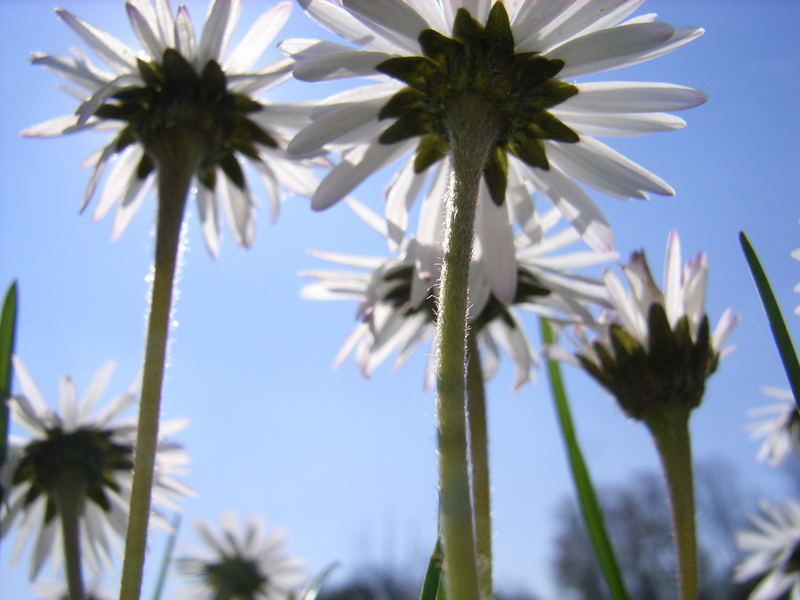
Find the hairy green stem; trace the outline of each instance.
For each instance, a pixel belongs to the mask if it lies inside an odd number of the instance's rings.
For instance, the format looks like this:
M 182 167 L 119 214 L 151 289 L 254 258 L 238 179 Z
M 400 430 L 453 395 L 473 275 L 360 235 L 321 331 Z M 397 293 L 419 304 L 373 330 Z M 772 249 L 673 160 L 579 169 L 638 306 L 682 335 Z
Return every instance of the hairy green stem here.
M 679 600 L 697 600 L 699 591 L 693 474 L 689 425 L 690 408 L 680 406 L 675 402 L 659 410 L 652 410 L 643 420 L 653 436 L 662 464 L 667 481 L 673 524 L 673 531 L 678 561 L 678 572 Z
M 472 496 L 474 515 L 479 584 L 482 598 L 486 600 L 493 598 L 492 568 L 491 501 L 490 494 L 490 473 L 488 447 L 487 416 L 485 389 L 477 335 L 472 329 L 468 334 L 467 395 L 467 402 L 469 433 L 469 446 L 472 471 Z
M 55 493 L 55 500 L 58 507 L 61 524 L 65 562 L 65 569 L 67 580 L 67 587 L 70 600 L 85 600 L 85 590 L 83 581 L 81 559 L 81 546 L 79 522 L 85 501 L 85 490 L 80 477 L 73 478 L 64 476 L 56 486 Z
M 143 370 L 132 490 L 121 585 L 121 600 L 138 600 L 140 596 L 144 564 L 158 434 L 158 427 L 174 281 L 177 262 L 181 227 L 188 193 L 196 165 L 196 158 L 183 153 L 162 152 L 158 157 L 158 193 L 159 197 L 157 223 L 154 273 Z
M 479 600 L 479 593 L 467 450 L 465 381 L 466 377 L 466 343 L 469 269 L 473 244 L 473 233 L 480 179 L 490 150 L 495 141 L 499 127 L 491 107 L 477 96 L 465 95 L 453 101 L 448 111 L 448 131 L 451 150 L 452 170 L 447 207 L 445 238 L 435 345 L 437 361 L 437 406 L 440 494 L 440 520 L 444 550 L 445 579 L 449 600 Z

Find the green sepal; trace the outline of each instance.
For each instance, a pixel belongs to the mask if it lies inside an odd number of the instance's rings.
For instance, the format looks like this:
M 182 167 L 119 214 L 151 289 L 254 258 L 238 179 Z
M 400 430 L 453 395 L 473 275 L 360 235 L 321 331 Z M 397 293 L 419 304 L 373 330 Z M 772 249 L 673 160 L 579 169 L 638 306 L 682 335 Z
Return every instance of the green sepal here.
M 198 178 L 202 184 L 209 190 L 213 191 L 215 189 L 216 181 L 216 168 L 212 164 L 212 166 L 199 170 L 198 174 Z
M 429 132 L 429 118 L 425 111 L 421 110 L 414 110 L 404 114 L 394 123 L 382 132 L 379 138 L 379 142 L 385 144 L 391 144 L 402 141 L 409 138 L 423 135 Z
M 105 512 L 110 512 L 111 508 L 110 502 L 102 487 L 96 486 L 98 487 L 92 487 L 88 492 L 87 497 Z
M 272 148 L 278 148 L 278 142 L 257 124 L 249 119 L 244 118 L 239 121 L 249 138 L 259 144 Z
M 163 65 L 165 81 L 170 88 L 180 90 L 190 87 L 196 86 L 200 79 L 191 64 L 178 52 L 174 49 L 168 48 L 164 51 L 163 58 Z
M 164 85 L 164 80 L 163 75 L 156 64 L 137 58 L 137 64 L 139 72 L 147 87 L 159 89 Z
M 517 85 L 518 89 L 525 90 L 540 86 L 552 78 L 563 69 L 564 61 L 559 59 L 549 59 L 537 54 L 532 53 L 524 55 L 525 57 L 518 69 L 517 74 Z
M 648 312 L 648 336 L 650 360 L 657 371 L 668 372 L 671 363 L 675 360 L 678 349 L 675 337 L 662 304 L 656 302 L 651 305 Z
M 390 76 L 418 89 L 425 89 L 428 83 L 436 74 L 435 64 L 429 58 L 414 56 L 406 56 L 387 59 L 376 66 L 376 70 Z
M 580 138 L 574 131 L 558 119 L 549 113 L 543 111 L 537 116 L 529 126 L 530 130 L 535 133 L 537 137 L 545 139 L 550 139 L 563 142 L 572 143 L 578 142 Z
M 540 283 L 537 277 L 523 267 L 519 267 L 517 274 L 517 288 L 514 300 L 514 304 L 519 304 L 531 301 L 535 301 L 543 296 L 549 295 L 551 291 Z
M 235 111 L 245 113 L 258 112 L 263 106 L 261 103 L 244 94 L 236 93 L 230 93 L 230 100 Z
M 498 206 L 502 206 L 505 198 L 507 183 L 508 162 L 505 149 L 496 146 L 488 155 L 485 167 L 483 173 L 492 201 Z
M 218 164 L 231 181 L 239 188 L 243 190 L 245 189 L 245 178 L 241 166 L 236 158 L 231 152 L 219 159 Z
M 46 505 L 44 521 L 47 524 L 51 523 L 56 517 L 58 515 L 58 511 L 56 503 L 52 499 L 48 498 L 46 501 Z
M 507 57 L 513 55 L 514 49 L 514 39 L 507 11 L 504 6 L 503 2 L 496 2 L 492 7 L 488 16 L 484 31 L 490 43 L 490 57 L 496 58 Z
M 473 18 L 469 11 L 466 8 L 462 7 L 458 9 L 454 22 L 453 29 L 453 35 L 456 39 L 467 40 L 471 38 L 477 38 L 482 37 L 484 28 L 477 20 Z
M 125 103 L 120 105 L 114 104 L 103 104 L 94 112 L 94 116 L 103 119 L 127 121 L 140 110 L 138 106 L 134 104 Z
M 421 92 L 410 87 L 406 87 L 393 95 L 381 109 L 378 115 L 379 120 L 400 117 L 410 110 L 418 110 L 424 108 L 424 96 Z
M 430 29 L 425 29 L 419 35 L 418 40 L 425 55 L 435 61 L 447 64 L 463 54 L 464 49 L 461 43 L 434 30 Z
M 414 172 L 418 174 L 423 172 L 433 164 L 446 156 L 448 151 L 448 145 L 445 139 L 440 134 L 432 133 L 423 137 L 420 141 L 417 147 L 414 163 Z
M 536 87 L 536 93 L 525 97 L 524 106 L 526 110 L 546 110 L 563 102 L 579 92 L 578 88 L 571 84 L 555 79 L 550 79 L 540 83 Z
M 614 324 L 609 327 L 609 330 L 612 346 L 617 358 L 617 362 L 625 361 L 642 351 L 642 347 L 639 341 L 637 340 L 621 326 Z
M 543 143 L 533 135 L 523 131 L 515 131 L 509 145 L 509 150 L 524 162 L 530 166 L 540 168 L 545 170 L 549 170 L 550 166 Z
M 204 95 L 208 98 L 216 101 L 226 95 L 226 77 L 218 62 L 211 60 L 205 65 L 200 78 L 200 84 Z
M 147 153 L 144 153 L 137 167 L 136 171 L 136 175 L 139 180 L 143 180 L 147 178 L 152 171 L 154 170 L 155 166 L 152 160 Z

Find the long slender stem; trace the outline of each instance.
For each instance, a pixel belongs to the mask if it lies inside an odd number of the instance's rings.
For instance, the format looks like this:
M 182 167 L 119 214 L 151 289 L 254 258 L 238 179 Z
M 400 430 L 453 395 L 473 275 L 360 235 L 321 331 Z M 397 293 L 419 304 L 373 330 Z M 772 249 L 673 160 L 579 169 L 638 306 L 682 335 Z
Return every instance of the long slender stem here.
M 83 581 L 81 559 L 81 547 L 79 521 L 84 501 L 84 491 L 78 482 L 80 478 L 71 479 L 67 478 L 56 487 L 55 494 L 61 523 L 68 591 L 70 600 L 84 600 L 86 596 Z
M 679 410 L 674 402 L 664 410 L 652 411 L 644 420 L 654 439 L 660 457 L 667 481 L 673 522 L 673 532 L 678 560 L 679 600 L 697 600 L 699 591 L 695 515 L 694 487 L 689 424 L 690 409 Z
M 494 121 L 492 107 L 487 107 L 480 98 L 465 95 L 452 103 L 447 114 L 453 167 L 447 209 L 444 253 L 436 331 L 437 381 L 437 408 L 440 490 L 440 521 L 443 535 L 445 578 L 449 600 L 479 600 L 479 593 L 467 453 L 465 391 L 468 276 L 473 244 L 473 233 L 479 185 L 488 154 L 496 138 L 498 127 Z
M 121 586 L 121 600 L 138 600 L 141 591 L 158 433 L 158 426 L 174 280 L 182 221 L 188 192 L 196 162 L 193 158 L 165 153 L 166 157 L 158 162 L 158 192 L 159 196 L 154 273 L 143 371 L 132 491 Z
M 492 566 L 492 541 L 490 483 L 490 473 L 488 447 L 487 416 L 485 389 L 478 342 L 476 332 L 472 330 L 468 333 L 467 396 L 470 459 L 472 468 L 472 498 L 474 509 L 474 515 L 479 584 L 482 599 L 493 599 Z

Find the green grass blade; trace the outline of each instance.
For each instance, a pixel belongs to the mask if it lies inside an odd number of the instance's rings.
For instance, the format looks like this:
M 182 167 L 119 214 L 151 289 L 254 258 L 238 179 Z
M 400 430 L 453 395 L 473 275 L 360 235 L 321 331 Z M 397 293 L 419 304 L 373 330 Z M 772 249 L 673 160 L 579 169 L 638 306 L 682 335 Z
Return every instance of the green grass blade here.
M 323 584 L 327 578 L 339 565 L 338 563 L 334 562 L 328 566 L 307 585 L 297 598 L 297 600 L 315 600 Z
M 551 389 L 556 408 L 561 431 L 565 444 L 580 507 L 592 545 L 613 600 L 629 600 L 624 583 L 605 525 L 597 497 L 577 440 L 559 364 L 554 360 L 548 360 L 547 365 Z M 543 342 L 547 345 L 552 345 L 554 341 L 552 330 L 549 323 L 544 319 L 540 319 Z
M 747 262 L 756 285 L 763 305 L 786 373 L 794 396 L 795 402 L 800 410 L 800 364 L 793 344 L 777 301 L 765 272 L 756 253 L 744 232 L 740 232 L 739 237 Z
M 420 596 L 420 600 L 444 600 L 444 582 L 441 578 L 441 572 L 443 556 L 441 550 L 441 544 L 438 538 L 433 552 L 430 558 L 428 566 L 423 583 Z
M 172 531 L 167 541 L 158 578 L 153 596 L 153 600 L 160 600 L 166 580 L 169 566 L 171 559 L 181 520 L 181 514 L 175 514 L 172 523 Z
M 9 410 L 7 401 L 10 396 L 12 368 L 11 360 L 14 350 L 18 298 L 17 284 L 15 280 L 8 288 L 0 315 L 0 465 L 4 462 L 7 450 Z M 4 497 L 4 490 L 0 485 L 0 503 Z

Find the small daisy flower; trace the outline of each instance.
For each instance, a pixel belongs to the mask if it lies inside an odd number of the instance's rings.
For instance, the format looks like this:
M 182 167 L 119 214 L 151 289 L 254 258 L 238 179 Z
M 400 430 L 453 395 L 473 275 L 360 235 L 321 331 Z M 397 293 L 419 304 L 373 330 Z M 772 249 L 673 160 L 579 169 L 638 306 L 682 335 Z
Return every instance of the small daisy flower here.
M 592 342 L 578 329 L 578 361 L 592 376 L 615 396 L 623 409 L 630 417 L 641 419 L 653 403 L 680 402 L 691 408 L 698 406 L 704 392 L 706 379 L 716 370 L 720 357 L 724 354 L 723 345 L 740 318 L 728 308 L 711 335 L 705 308 L 705 300 L 708 266 L 706 254 L 700 253 L 682 268 L 679 234 L 672 230 L 667 244 L 663 292 L 659 289 L 652 276 L 643 251 L 634 253 L 630 262 L 623 270 L 631 288 L 629 293 L 614 273 L 608 270 L 603 276 L 613 310 L 606 311 L 595 327 L 597 339 Z
M 316 179 L 310 167 L 288 159 L 281 149 L 307 120 L 307 106 L 272 104 L 256 96 L 290 78 L 291 60 L 282 59 L 255 70 L 254 65 L 289 17 L 291 2 L 278 3 L 260 17 L 230 53 L 227 46 L 240 16 L 241 0 L 212 0 L 199 40 L 185 6 L 181 5 L 174 17 L 167 0 L 128 0 L 125 5 L 131 25 L 145 52 L 139 54 L 118 39 L 61 8 L 56 14 L 92 48 L 106 67 L 96 66 L 82 51 L 74 48 L 72 58 L 35 53 L 31 62 L 54 71 L 68 82 L 67 91 L 81 101 L 75 114 L 57 118 L 24 130 L 23 136 L 50 137 L 86 130 L 113 130 L 112 140 L 86 162 L 94 168 L 80 208 L 85 209 L 107 167 L 112 164 L 93 216 L 97 221 L 117 206 L 112 235 L 116 239 L 128 225 L 157 176 L 160 162 L 168 169 L 175 156 L 191 155 L 198 209 L 207 246 L 212 255 L 218 254 L 220 240 L 219 213 L 224 211 L 239 245 L 249 247 L 254 240 L 256 204 L 245 176 L 244 164 L 252 165 L 269 194 L 275 219 L 283 188 L 310 196 Z
M 790 500 L 785 506 L 775 506 L 763 499 L 759 504 L 763 514 L 750 516 L 754 528 L 737 532 L 737 546 L 748 555 L 735 569 L 734 578 L 737 582 L 747 581 L 758 575 L 766 574 L 751 594 L 748 600 L 776 600 L 787 597 L 793 600 L 800 600 L 800 504 Z
M 133 390 L 123 394 L 100 410 L 95 410 L 110 381 L 115 363 L 108 362 L 97 372 L 80 401 L 72 378 L 66 377 L 60 383 L 59 413 L 48 407 L 41 393 L 21 360 L 14 356 L 14 370 L 21 392 L 11 398 L 11 411 L 14 422 L 30 434 L 30 439 L 10 436 L 10 455 L 4 467 L 3 478 L 9 490 L 0 521 L 0 533 L 5 538 L 16 526 L 17 532 L 14 556 L 16 562 L 29 539 L 33 544 L 29 576 L 34 580 L 49 559 L 61 560 L 62 537 L 62 505 L 71 499 L 76 504 L 82 563 L 98 575 L 109 568 L 112 545 L 117 535 L 124 538 L 131 484 L 136 425 L 135 418 L 121 418 L 121 413 L 137 400 Z M 179 510 L 178 499 L 194 493 L 174 478 L 185 473 L 189 458 L 179 445 L 165 438 L 186 426 L 186 421 L 173 421 L 163 424 L 158 449 L 154 488 L 154 502 L 163 508 Z
M 572 78 L 644 62 L 675 50 L 702 35 L 702 28 L 676 28 L 649 15 L 630 17 L 642 0 L 603 2 L 536 2 L 480 0 L 445 2 L 412 1 L 300 0 L 309 17 L 362 49 L 325 41 L 301 39 L 283 41 L 280 47 L 297 61 L 294 76 L 307 82 L 365 76 L 373 82 L 329 97 L 312 115 L 312 123 L 295 137 L 288 150 L 298 156 L 313 156 L 328 149 L 341 152 L 341 161 L 320 184 L 311 201 L 317 211 L 336 203 L 375 171 L 412 152 L 413 156 L 401 169 L 406 189 L 418 188 L 428 168 L 450 154 L 449 115 L 454 105 L 467 97 L 482 102 L 499 123 L 499 131 L 482 174 L 494 204 L 504 204 L 511 179 L 527 181 L 563 211 L 593 248 L 606 251 L 613 246 L 613 232 L 576 179 L 615 198 L 647 198 L 649 193 L 671 195 L 675 192 L 665 181 L 598 141 L 597 136 L 634 136 L 683 128 L 684 121 L 666 112 L 694 107 L 706 101 L 699 91 L 671 84 L 642 82 L 574 82 Z
M 221 520 L 222 527 L 219 532 L 213 531 L 206 521 L 200 520 L 195 523 L 195 530 L 206 545 L 208 552 L 179 559 L 177 563 L 179 572 L 195 580 L 185 591 L 189 597 L 201 599 L 252 600 L 285 600 L 291 592 L 298 590 L 304 583 L 304 562 L 287 555 L 284 550 L 285 536 L 282 531 L 266 532 L 264 520 L 249 515 L 242 524 L 233 514 L 223 512 Z
M 517 248 L 512 247 L 515 271 L 518 281 L 513 298 L 507 300 L 497 295 L 491 264 L 487 264 L 481 244 L 476 245 L 470 270 L 470 323 L 481 345 L 485 378 L 492 377 L 498 365 L 500 348 L 511 357 L 516 367 L 515 388 L 533 379 L 537 360 L 514 308 L 530 310 L 546 317 L 571 322 L 591 318 L 585 306 L 590 303 L 607 303 L 603 286 L 591 279 L 573 274 L 569 270 L 613 260 L 617 254 L 579 251 L 564 252 L 566 248 L 581 238 L 573 228 L 557 229 L 562 217 L 555 208 L 544 215 L 532 214 L 543 236 L 538 244 L 530 244 L 523 233 L 517 234 Z M 393 352 L 397 352 L 396 369 L 403 365 L 415 348 L 433 336 L 437 299 L 436 288 L 442 256 L 441 241 L 429 247 L 417 238 L 405 239 L 397 256 L 390 258 L 312 251 L 313 256 L 346 267 L 356 267 L 358 271 L 328 270 L 307 270 L 299 274 L 319 280 L 303 288 L 301 295 L 312 300 L 354 299 L 359 301 L 357 317 L 361 322 L 348 337 L 334 362 L 338 367 L 352 352 L 362 372 L 366 377 Z M 390 229 L 390 224 L 363 205 L 348 199 L 349 204 L 366 224 L 384 237 Z M 434 365 L 429 362 L 426 377 L 426 388 L 431 387 Z M 490 202 L 481 204 L 482 208 L 498 209 Z
M 758 451 L 757 458 L 760 462 L 765 460 L 773 467 L 779 467 L 789 454 L 800 451 L 800 417 L 792 393 L 788 390 L 771 387 L 766 387 L 761 390 L 767 395 L 779 400 L 781 402 L 759 407 L 749 411 L 749 416 L 753 419 L 747 426 L 752 439 L 764 438 Z

